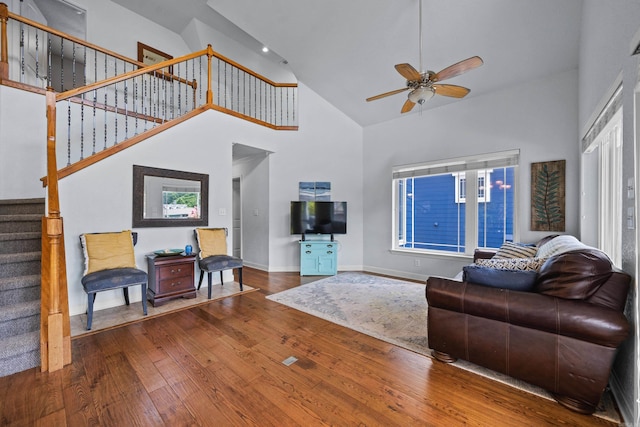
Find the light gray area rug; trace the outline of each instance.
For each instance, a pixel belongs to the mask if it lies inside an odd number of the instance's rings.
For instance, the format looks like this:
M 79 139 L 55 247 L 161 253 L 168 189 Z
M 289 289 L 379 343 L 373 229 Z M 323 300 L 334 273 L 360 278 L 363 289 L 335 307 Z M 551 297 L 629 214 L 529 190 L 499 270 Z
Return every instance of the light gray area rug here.
M 428 309 L 425 294 L 425 285 L 389 278 L 354 272 L 346 272 L 268 296 L 267 299 L 274 301 L 312 315 L 418 353 L 431 357 L 427 339 L 427 319 Z M 548 399 L 555 400 L 545 390 L 505 375 L 459 359 L 452 365 Z M 606 392 L 595 415 L 617 423 L 621 421 L 610 393 Z

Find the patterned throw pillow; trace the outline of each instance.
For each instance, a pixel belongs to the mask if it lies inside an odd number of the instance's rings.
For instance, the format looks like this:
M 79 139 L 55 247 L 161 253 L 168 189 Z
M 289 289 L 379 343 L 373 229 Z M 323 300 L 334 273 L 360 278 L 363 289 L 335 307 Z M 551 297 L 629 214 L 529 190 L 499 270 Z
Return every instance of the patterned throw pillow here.
M 496 253 L 493 258 L 494 259 L 526 258 L 531 258 L 535 257 L 538 249 L 536 246 L 523 245 L 518 243 L 508 242 L 504 242 L 500 248 Z
M 489 259 L 478 259 L 475 263 L 482 266 L 498 269 L 515 270 L 521 270 L 538 271 L 539 269 L 544 263 L 547 260 L 543 258 L 529 257 L 531 258 L 518 258 L 496 259 L 495 258 Z

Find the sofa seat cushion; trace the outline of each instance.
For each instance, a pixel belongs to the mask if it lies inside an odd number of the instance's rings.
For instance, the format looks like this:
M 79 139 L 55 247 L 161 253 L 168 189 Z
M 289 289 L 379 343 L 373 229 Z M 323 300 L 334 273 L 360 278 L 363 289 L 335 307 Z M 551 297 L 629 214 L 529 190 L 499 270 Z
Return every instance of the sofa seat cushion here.
M 518 270 L 498 269 L 475 265 L 463 266 L 463 281 L 474 283 L 486 286 L 522 291 L 531 291 L 535 285 L 537 277 L 537 272 L 532 270 Z
M 544 294 L 567 299 L 586 299 L 593 295 L 601 285 L 605 283 L 613 273 L 611 261 L 601 250 L 586 248 L 565 252 L 551 257 L 541 266 L 535 291 Z
M 200 260 L 199 262 L 199 266 L 202 270 L 209 271 L 218 271 L 243 267 L 243 260 L 239 258 L 227 255 L 212 255 Z
M 123 287 L 142 284 L 147 282 L 147 272 L 134 268 L 115 268 L 113 269 L 97 271 L 82 277 L 81 282 L 86 292 L 91 293 L 112 289 L 118 289 Z

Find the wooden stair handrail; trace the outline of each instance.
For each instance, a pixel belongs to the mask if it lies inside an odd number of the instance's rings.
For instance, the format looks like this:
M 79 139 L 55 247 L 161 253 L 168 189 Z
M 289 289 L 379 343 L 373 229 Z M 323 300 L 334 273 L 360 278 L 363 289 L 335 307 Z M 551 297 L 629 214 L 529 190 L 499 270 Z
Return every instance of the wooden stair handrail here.
M 92 83 L 82 87 L 76 88 L 56 94 L 56 101 L 60 101 L 79 96 L 79 95 L 130 79 L 142 75 L 152 73 L 172 65 L 192 59 L 207 54 L 208 50 L 204 49 L 184 56 L 169 60 L 153 65 L 146 65 L 142 68 L 124 73 L 98 82 Z M 161 72 L 158 73 L 158 77 L 167 76 L 172 76 L 172 74 Z M 187 80 L 174 76 L 176 80 L 188 84 Z M 195 86 L 195 83 L 191 83 Z

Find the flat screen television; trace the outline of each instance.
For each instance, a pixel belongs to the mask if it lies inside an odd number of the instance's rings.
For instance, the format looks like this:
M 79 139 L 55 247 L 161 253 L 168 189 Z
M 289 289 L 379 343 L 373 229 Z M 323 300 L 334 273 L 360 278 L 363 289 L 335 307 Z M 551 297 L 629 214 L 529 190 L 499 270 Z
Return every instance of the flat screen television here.
M 346 234 L 347 230 L 347 202 L 323 201 L 291 201 L 291 234 L 301 234 L 304 241 L 306 234 L 332 234 Z

